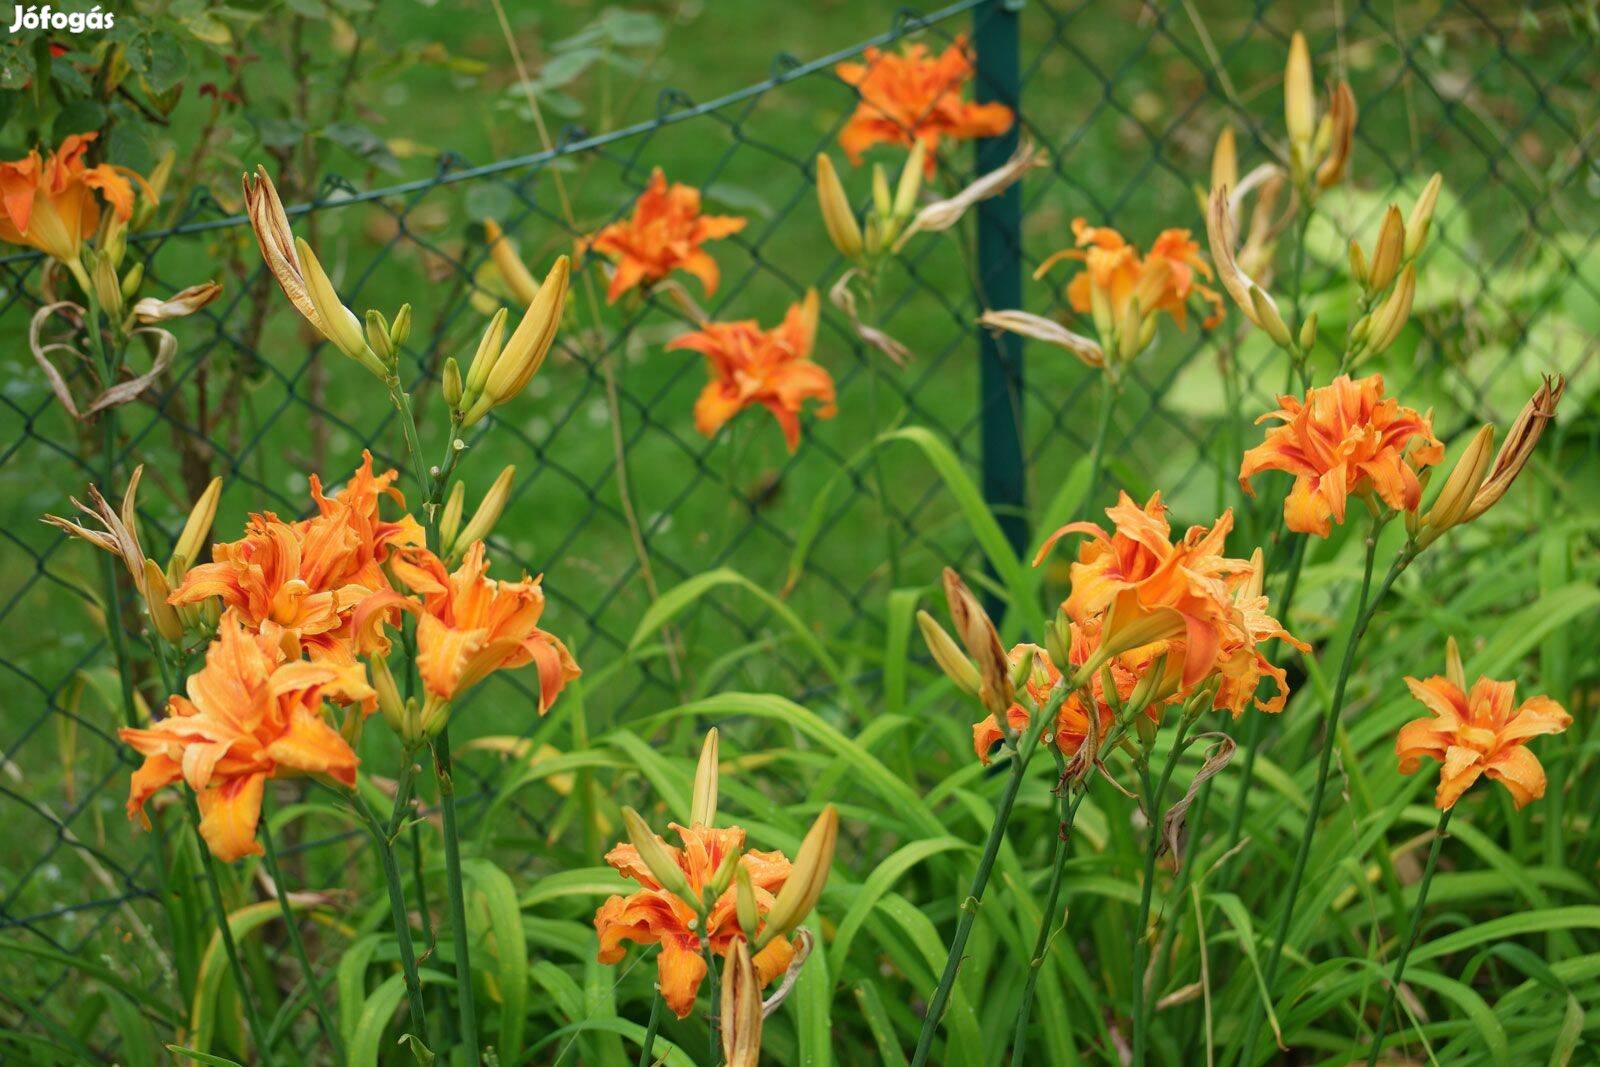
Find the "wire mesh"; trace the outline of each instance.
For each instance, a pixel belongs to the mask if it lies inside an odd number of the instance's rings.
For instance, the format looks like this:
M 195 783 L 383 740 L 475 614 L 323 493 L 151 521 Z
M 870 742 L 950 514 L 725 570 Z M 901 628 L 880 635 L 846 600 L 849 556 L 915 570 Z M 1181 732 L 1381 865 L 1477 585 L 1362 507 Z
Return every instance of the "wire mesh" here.
M 518 466 L 511 500 L 492 546 L 502 567 L 546 574 L 547 621 L 590 671 L 623 661 L 640 616 L 660 590 L 722 565 L 773 591 L 785 588 L 798 531 L 819 498 L 829 507 L 787 604 L 819 627 L 869 684 L 872 664 L 851 650 L 880 643 L 888 589 L 932 583 L 942 565 L 980 558 L 938 481 L 911 452 L 885 451 L 890 493 L 881 501 L 857 454 L 891 421 L 932 427 L 977 476 L 984 420 L 1018 418 L 977 403 L 979 309 L 959 238 L 914 242 L 887 287 L 880 325 L 915 353 L 906 369 L 886 365 L 828 312 L 818 352 L 838 382 L 839 416 L 806 423 L 802 446 L 790 456 L 772 425 L 751 414 L 709 441 L 695 431 L 690 413 L 704 374 L 696 356 L 663 350 L 688 325 L 679 306 L 658 295 L 605 321 L 580 308 L 530 393 L 471 434 L 462 472 L 476 496 L 506 462 Z M 0 327 L 9 337 L 0 410 L 5 562 L 0 569 L 0 666 L 12 689 L 0 722 L 0 790 L 10 831 L 0 849 L 0 936 L 120 962 L 135 956 L 154 919 L 152 870 L 120 807 L 132 758 L 114 737 L 120 718 L 90 551 L 35 521 L 91 482 L 147 465 L 144 525 L 150 542 L 169 545 L 192 493 L 214 473 L 227 479 L 218 537 L 255 510 L 303 513 L 308 471 L 337 481 L 369 446 L 383 463 L 403 467 L 393 413 L 365 375 L 310 339 L 267 279 L 240 217 L 198 194 L 172 227 L 135 238 L 157 289 L 182 287 L 199 263 L 223 263 L 227 296 L 178 330 L 183 348 L 155 389 L 122 412 L 112 455 L 61 410 L 21 342 L 45 281 L 37 257 L 0 258 Z M 1304 288 L 1329 323 L 1350 311 L 1337 281 L 1350 235 L 1369 240 L 1389 199 L 1408 204 L 1433 170 L 1446 174 L 1431 260 L 1392 388 L 1412 403 L 1474 419 L 1510 417 L 1546 368 L 1569 375 L 1572 411 L 1591 403 L 1600 312 L 1593 47 L 1554 16 L 1530 23 L 1513 8 L 1462 2 L 1410 6 L 1403 23 L 1389 5 L 1322 9 L 1307 28 L 1320 69 L 1349 79 L 1361 104 L 1353 185 L 1311 229 Z M 623 211 L 657 165 L 751 225 L 718 247 L 723 283 L 706 305 L 712 317 L 772 321 L 810 285 L 826 289 L 844 267 L 823 238 L 815 208 L 812 158 L 831 148 L 856 96 L 833 72 L 837 61 L 914 40 L 942 50 L 1008 6 L 970 0 L 922 14 L 902 12 L 878 39 L 806 61 L 781 56 L 765 81 L 705 102 L 664 93 L 655 120 L 598 135 L 569 130 L 554 149 L 477 166 L 447 157 L 430 178 L 365 191 L 331 175 L 291 218 L 309 229 L 351 306 L 416 304 L 419 324 L 403 356 L 408 377 L 426 394 L 447 355 L 468 356 L 485 319 L 474 303 L 485 252 L 469 224 L 493 216 L 537 265 Z M 1141 244 L 1169 225 L 1202 230 L 1195 189 L 1218 129 L 1231 122 L 1248 160 L 1279 159 L 1281 57 L 1301 12 L 1287 5 L 1102 4 L 1039 0 L 1022 5 L 1021 127 L 1051 158 L 1022 184 L 1024 277 L 1070 238 L 1070 218 L 1115 225 Z M 1236 498 L 1237 459 L 1220 437 L 1219 358 L 1237 360 L 1248 382 L 1239 410 L 1267 411 L 1286 370 L 1231 323 L 1215 331 L 1171 331 L 1134 365 L 1112 436 L 1113 474 L 1134 493 L 1160 488 L 1179 516 L 1199 521 Z M 709 600 L 681 620 L 671 646 L 629 659 L 589 698 L 593 732 L 721 687 L 821 698 L 816 676 L 765 605 L 733 594 Z M 1035 513 L 1091 442 L 1095 372 L 1033 346 L 1020 417 L 1027 497 Z M 500 674 L 464 709 L 465 734 L 533 737 L 540 729 L 526 685 Z M 1073 319 L 1058 277 L 1024 282 L 1024 307 Z M 494 798 L 509 764 L 466 762 L 473 802 Z M 35 1004 L 67 974 L 30 961 L 23 992 Z M 970 151 L 946 145 L 938 179 L 952 187 L 971 171 Z M 515 797 L 503 809 L 538 840 L 545 815 Z M 571 193 L 575 230 L 552 184 L 558 173 Z M 899 558 L 892 574 L 880 549 L 886 533 Z

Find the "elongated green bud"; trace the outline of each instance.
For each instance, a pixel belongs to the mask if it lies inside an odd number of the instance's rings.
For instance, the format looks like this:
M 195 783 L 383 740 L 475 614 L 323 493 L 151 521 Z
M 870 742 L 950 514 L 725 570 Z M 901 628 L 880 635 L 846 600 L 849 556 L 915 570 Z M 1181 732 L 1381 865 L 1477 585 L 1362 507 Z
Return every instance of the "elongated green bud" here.
M 712 727 L 707 733 L 701 751 L 694 780 L 690 822 L 692 826 L 712 826 L 717 813 L 719 781 L 719 731 Z
M 625 828 L 628 836 L 646 867 L 662 889 L 693 905 L 692 892 L 686 876 L 667 850 L 663 842 L 649 827 L 635 809 L 624 805 L 622 812 Z

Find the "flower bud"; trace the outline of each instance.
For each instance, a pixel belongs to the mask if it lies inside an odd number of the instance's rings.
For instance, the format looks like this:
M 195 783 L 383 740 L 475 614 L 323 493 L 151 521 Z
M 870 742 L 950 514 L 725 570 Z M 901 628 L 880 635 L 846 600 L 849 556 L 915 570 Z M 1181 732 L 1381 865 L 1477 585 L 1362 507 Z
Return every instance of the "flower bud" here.
M 944 674 L 966 695 L 977 697 L 981 682 L 977 670 L 948 634 L 927 611 L 919 610 L 916 617 L 918 625 L 931 655 Z
M 1368 355 L 1376 355 L 1382 353 L 1395 341 L 1408 322 L 1415 291 L 1415 265 L 1407 265 L 1389 298 L 1377 313 L 1368 347 Z
M 390 341 L 393 348 L 397 351 L 403 346 L 410 334 L 412 325 L 412 309 L 409 302 L 401 305 L 397 312 L 390 329 Z
M 914 145 L 908 155 L 899 177 L 892 209 L 893 216 L 897 219 L 909 218 L 915 210 L 924 177 L 926 165 L 926 145 L 919 139 Z
M 386 366 L 393 366 L 397 353 L 391 343 L 389 323 L 378 309 L 368 309 L 365 318 L 365 336 L 368 346 Z
M 552 344 L 564 310 L 570 276 L 570 258 L 563 255 L 558 257 L 518 326 L 490 367 L 482 386 L 482 394 L 476 398 L 462 420 L 464 426 L 472 425 L 493 407 L 511 400 L 519 394 L 541 366 Z
M 728 951 L 721 979 L 721 1045 L 725 1067 L 758 1067 L 764 1016 L 761 988 L 752 961 L 749 946 L 744 939 L 735 939 Z
M 1422 518 L 1424 544 L 1429 543 L 1447 530 L 1463 521 L 1473 498 L 1481 485 L 1492 458 L 1494 439 L 1493 425 L 1484 425 L 1477 432 L 1450 472 L 1432 506 Z
M 1010 684 L 1008 659 L 995 627 L 982 607 L 954 570 L 947 567 L 943 573 L 943 585 L 957 637 L 975 662 L 980 680 L 978 695 L 985 707 L 994 714 L 1003 714 L 1013 701 L 1014 692 Z
M 874 164 L 872 171 L 872 186 L 874 210 L 881 219 L 886 219 L 892 215 L 893 202 L 888 183 L 886 173 L 880 164 Z
M 483 223 L 492 261 L 507 290 L 520 305 L 526 306 L 532 303 L 536 297 L 539 285 L 518 254 L 515 243 L 505 236 L 498 223 L 491 219 L 485 219 Z
M 1349 247 L 1349 263 L 1352 279 L 1359 285 L 1365 288 L 1370 273 L 1365 255 L 1358 241 L 1352 238 Z
M 466 548 L 478 541 L 487 539 L 502 515 L 508 499 L 516 469 L 514 465 L 506 465 L 484 496 L 475 512 L 462 530 L 453 547 Z
M 175 543 L 169 563 L 169 570 L 177 571 L 171 578 L 177 582 L 199 558 L 213 524 L 222 488 L 222 478 L 218 476 L 212 479 L 193 506 Z
M 1284 77 L 1285 121 L 1286 129 L 1291 145 L 1300 148 L 1303 155 L 1309 152 L 1315 131 L 1315 102 L 1312 70 L 1308 47 L 1303 34 L 1297 31 L 1292 36 Z
M 825 154 L 819 154 L 816 162 L 818 198 L 826 232 L 836 249 L 846 258 L 852 260 L 860 259 L 863 249 L 862 234 L 847 196 L 830 158 Z
M 464 383 L 458 361 L 453 357 L 447 357 L 441 376 L 441 393 L 448 407 L 453 411 L 459 411 L 464 392 Z
M 1366 291 L 1369 298 L 1374 298 L 1383 293 L 1394 279 L 1401 265 L 1405 239 L 1404 226 L 1398 207 L 1392 204 L 1386 210 L 1377 238 L 1366 284 Z
M 734 882 L 735 888 L 735 914 L 741 930 L 747 939 L 755 939 L 760 925 L 760 914 L 752 880 L 747 866 L 740 862 L 735 872 Z
M 123 305 L 122 288 L 115 267 L 107 256 L 102 255 L 95 258 L 94 264 L 91 274 L 95 300 L 108 318 L 115 319 L 120 318 Z
M 1357 111 L 1354 95 L 1347 82 L 1339 81 L 1330 92 L 1329 111 L 1325 119 L 1326 137 L 1317 154 L 1323 159 L 1316 173 L 1316 185 L 1323 190 L 1339 183 L 1344 177 L 1352 150 Z
M 1071 625 L 1070 618 L 1063 609 L 1059 609 L 1047 628 L 1046 635 L 1046 652 L 1052 664 L 1065 675 L 1070 673 Z
M 124 302 L 131 300 L 137 293 L 142 283 L 144 277 L 145 267 L 143 262 L 137 262 L 123 276 L 120 288 L 120 293 Z
M 1426 243 L 1442 182 L 1442 175 L 1436 172 L 1430 179 L 1414 205 L 1406 223 L 1406 236 L 1403 252 L 1405 260 L 1414 259 L 1422 250 Z
M 738 849 L 729 849 L 722 858 L 706 886 L 707 906 L 719 899 L 732 882 L 736 875 L 736 871 L 742 867 L 742 852 Z
M 1284 348 L 1293 348 L 1293 343 L 1287 327 L 1275 305 L 1258 286 L 1252 285 L 1249 290 L 1249 296 L 1254 319 L 1276 344 Z
M 692 906 L 696 903 L 686 877 L 661 840 L 649 827 L 635 809 L 624 805 L 622 812 L 625 828 L 628 836 L 646 867 L 662 889 L 680 898 Z
M 1210 190 L 1222 188 L 1233 189 L 1237 188 L 1239 179 L 1235 135 L 1231 126 L 1225 125 L 1218 134 L 1212 156 Z
M 1301 326 L 1298 338 L 1300 352 L 1310 352 L 1315 345 L 1317 334 L 1317 314 L 1313 312 L 1306 317 Z
M 294 243 L 303 273 L 306 294 L 318 317 L 314 323 L 334 346 L 380 378 L 388 378 L 388 369 L 366 342 L 361 322 L 342 302 L 323 268 L 310 247 L 303 239 L 295 238 Z
M 1140 301 L 1136 296 L 1129 299 L 1125 304 L 1122 318 L 1117 330 L 1119 358 L 1124 362 L 1129 362 L 1140 352 L 1140 343 L 1142 320 Z
M 410 716 L 406 702 L 402 699 L 396 680 L 385 657 L 374 655 L 367 659 L 369 679 L 377 697 L 378 708 L 385 721 L 403 741 L 409 742 Z
M 447 557 L 451 555 L 459 533 L 464 510 L 465 484 L 456 480 L 451 487 L 441 512 L 439 527 L 440 547 Z
M 691 826 L 711 826 L 715 819 L 718 805 L 719 753 L 719 733 L 715 727 L 707 732 L 699 759 L 694 780 L 690 821 Z
M 140 588 L 151 620 L 158 634 L 170 644 L 180 644 L 185 628 L 175 608 L 168 602 L 172 591 L 166 577 L 154 560 L 146 559 L 144 563 L 144 574 Z
M 1152 747 L 1158 734 L 1159 722 L 1141 711 L 1137 713 L 1133 725 L 1141 747 L 1147 754 Z
M 825 806 L 802 841 L 789 875 L 767 915 L 767 923 L 757 944 L 758 949 L 773 937 L 785 935 L 800 924 L 812 910 L 820 896 L 830 872 L 837 837 L 838 817 L 833 804 Z
M 1458 645 L 1456 639 L 1452 636 L 1447 638 L 1446 645 L 1446 664 L 1445 673 L 1448 680 L 1463 692 L 1467 691 L 1463 664 Z
M 472 405 L 479 399 L 495 362 L 500 357 L 508 311 L 501 307 L 494 314 L 480 339 L 480 343 L 470 364 L 464 384 L 463 404 Z
M 1010 678 L 1011 685 L 1015 689 L 1020 689 L 1026 685 L 1034 670 L 1037 652 L 1034 646 L 1022 646 L 1020 655 L 1015 665 L 1011 667 Z

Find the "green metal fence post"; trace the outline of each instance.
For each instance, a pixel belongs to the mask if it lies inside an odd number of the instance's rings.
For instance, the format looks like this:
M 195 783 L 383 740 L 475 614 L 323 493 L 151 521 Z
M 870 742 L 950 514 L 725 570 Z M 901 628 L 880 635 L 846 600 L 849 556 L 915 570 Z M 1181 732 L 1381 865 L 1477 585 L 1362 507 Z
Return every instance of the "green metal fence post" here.
M 1023 414 L 1023 367 L 1021 338 L 1011 333 L 994 334 L 980 327 L 977 331 L 979 343 L 982 463 L 982 490 L 1008 541 L 1019 556 L 1025 554 L 1029 535 L 1026 508 L 1026 475 L 1022 444 Z M 978 298 L 984 309 L 1021 308 L 1021 238 L 1022 192 L 1016 184 L 1000 196 L 979 203 L 977 211 Z M 975 98 L 980 101 L 1004 103 L 1020 116 L 1019 0 L 994 0 L 974 8 Z M 979 140 L 976 145 L 976 170 L 984 174 L 1002 165 L 1015 152 L 1019 139 L 1018 122 L 1001 136 Z

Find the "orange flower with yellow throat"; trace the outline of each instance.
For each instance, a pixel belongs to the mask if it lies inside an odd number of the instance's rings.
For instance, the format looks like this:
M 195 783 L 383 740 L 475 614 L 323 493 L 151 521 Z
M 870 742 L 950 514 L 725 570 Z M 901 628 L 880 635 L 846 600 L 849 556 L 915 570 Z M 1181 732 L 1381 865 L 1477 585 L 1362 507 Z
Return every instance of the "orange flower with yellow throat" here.
M 800 414 L 807 400 L 817 401 L 816 416 L 830 419 L 836 412 L 834 383 L 829 373 L 812 359 L 819 312 L 816 290 L 810 290 L 802 302 L 791 306 L 778 327 L 762 330 L 755 320 L 706 323 L 701 329 L 676 338 L 667 349 L 697 351 L 706 357 L 710 379 L 695 403 L 695 425 L 703 435 L 712 436 L 733 417 L 751 405 L 767 408 L 778 422 L 790 453 L 797 448 L 800 436 Z
M 1141 508 L 1123 491 L 1117 504 L 1105 512 L 1115 525 L 1111 533 L 1088 521 L 1063 525 L 1048 538 L 1034 562 L 1041 562 L 1060 538 L 1070 534 L 1088 534 L 1069 570 L 1071 589 L 1063 608 L 1072 621 L 1084 627 L 1098 621 L 1101 633 L 1099 656 L 1107 658 L 1161 641 L 1177 642 L 1166 669 L 1177 674 L 1181 688 L 1188 689 L 1213 672 L 1219 660 L 1229 628 L 1237 626 L 1238 611 L 1229 586 L 1253 570 L 1250 561 L 1225 557 L 1221 552 L 1232 525 L 1232 511 L 1226 511 L 1212 527 L 1193 526 L 1174 544 L 1159 491 Z
M 195 790 L 201 814 L 200 831 L 214 855 L 228 862 L 263 851 L 255 836 L 267 779 L 316 774 L 353 789 L 359 760 L 343 737 L 324 720 L 322 710 L 325 698 L 357 703 L 373 696 L 360 665 L 300 660 L 286 653 L 287 635 L 271 624 L 258 633 L 249 633 L 234 615 L 224 616 L 203 668 L 188 679 L 187 694 L 170 697 L 166 716 L 148 728 L 122 728 L 118 736 L 146 758 L 132 778 L 127 806 L 129 817 L 143 817 L 144 805 L 156 791 L 182 781 Z
M 707 296 L 715 294 L 721 275 L 715 259 L 702 247 L 704 243 L 736 234 L 746 226 L 746 218 L 702 214 L 700 190 L 681 183 L 668 183 L 660 167 L 654 169 L 649 183 L 635 202 L 632 217 L 609 224 L 590 237 L 579 242 L 579 254 L 591 249 L 612 258 L 615 267 L 606 296 L 610 304 L 634 287 L 654 285 L 680 269 L 699 279 Z
M 363 453 L 363 462 L 344 488 L 332 498 L 324 495 L 320 481 L 313 475 L 311 491 L 319 514 L 297 522 L 286 522 L 267 512 L 252 516 L 242 540 L 213 546 L 213 562 L 192 567 L 170 599 L 174 605 L 197 604 L 215 596 L 247 629 L 260 630 L 269 623 L 289 632 L 315 655 L 346 659 L 386 651 L 389 645 L 377 626 L 358 632 L 353 622 L 356 609 L 371 596 L 390 588 L 382 566 L 393 550 L 422 544 L 422 529 L 409 514 L 392 521 L 381 518 L 378 504 L 386 497 L 404 506 L 403 498 L 393 486 L 398 472 L 373 473 L 371 453 Z
M 84 158 L 97 136 L 96 132 L 68 135 L 54 152 L 42 159 L 37 149 L 19 160 L 0 162 L 0 241 L 32 247 L 65 264 L 77 266 L 85 234 L 93 233 L 100 219 L 100 200 L 104 200 L 119 220 L 128 221 L 134 208 L 134 182 L 143 187 L 153 201 L 156 197 L 142 178 L 127 168 L 109 164 L 87 165 Z
M 1545 770 L 1526 745 L 1535 736 L 1562 733 L 1573 719 L 1558 703 L 1546 696 L 1535 696 L 1515 705 L 1516 683 L 1481 677 L 1466 691 L 1452 640 L 1449 672 L 1444 676 L 1404 679 L 1411 692 L 1430 714 L 1405 724 L 1397 735 L 1395 748 L 1401 774 L 1413 774 L 1425 758 L 1440 761 L 1441 768 L 1435 803 L 1439 811 L 1449 810 L 1471 785 L 1484 775 L 1505 785 L 1518 809 L 1543 796 L 1546 788 Z
M 598 908 L 594 920 L 599 939 L 599 962 L 609 964 L 619 962 L 625 954 L 624 943 L 659 944 L 659 990 L 667 1006 L 681 1019 L 690 1015 L 707 970 L 701 939 L 708 936 L 712 953 L 725 957 L 734 940 L 744 938 L 736 912 L 736 889 L 730 884 L 711 906 L 704 929 L 700 929 L 698 909 L 691 902 L 663 887 L 631 842 L 616 845 L 604 858 L 608 864 L 642 887 L 629 896 L 613 895 Z M 682 844 L 680 848 L 655 838 L 686 881 L 690 897 L 698 901 L 729 853 L 743 849 L 746 831 L 737 827 L 683 826 L 672 824 Z M 791 873 L 791 863 L 782 853 L 749 850 L 737 860 L 749 875 L 759 916 L 766 917 Z M 795 951 L 789 938 L 777 935 L 752 957 L 758 981 L 764 986 L 785 971 Z
M 1292 531 L 1329 537 L 1332 523 L 1344 522 L 1349 496 L 1374 494 L 1395 511 L 1416 511 L 1423 491 L 1419 472 L 1441 461 L 1445 450 L 1432 431 L 1431 419 L 1385 395 L 1381 374 L 1357 380 L 1341 374 L 1330 386 L 1310 389 L 1304 400 L 1291 395 L 1279 396 L 1280 408 L 1259 417 L 1258 422 L 1275 419 L 1283 423 L 1269 430 L 1262 444 L 1244 453 L 1239 482 L 1253 496 L 1252 477 L 1263 470 L 1282 470 L 1296 479 L 1284 505 L 1285 523 Z
M 1010 129 L 1015 117 L 1012 109 L 1002 103 L 977 103 L 964 100 L 961 93 L 975 72 L 963 36 L 935 57 L 922 44 L 912 44 L 896 55 L 871 46 L 864 51 L 863 62 L 840 62 L 835 71 L 842 81 L 856 89 L 860 99 L 839 137 L 840 144 L 852 163 L 859 164 L 865 151 L 878 143 L 911 146 L 919 142 L 926 146 L 925 173 L 934 173 L 937 148 L 945 137 L 961 140 L 997 136 Z
M 494 672 L 535 664 L 539 682 L 539 714 L 546 714 L 563 687 L 582 673 L 562 641 L 538 627 L 545 601 L 540 578 L 524 576 L 519 582 L 490 579 L 482 540 L 469 546 L 460 566 L 452 573 L 438 557 L 424 548 L 408 548 L 398 553 L 390 565 L 398 581 L 416 594 L 411 598 L 396 592 L 381 593 L 361 606 L 355 628 L 366 644 L 377 639 L 367 632 L 392 619 L 393 608 L 416 615 L 417 667 L 429 697 L 430 708 L 423 716 L 425 730 L 439 726 L 450 702 Z
M 1222 320 L 1222 295 L 1200 282 L 1212 279 L 1212 271 L 1187 229 L 1168 229 L 1161 232 L 1144 255 L 1114 228 L 1090 225 L 1081 217 L 1071 223 L 1076 247 L 1056 252 L 1038 266 L 1033 277 L 1042 278 L 1055 264 L 1068 260 L 1082 262 L 1083 268 L 1068 283 L 1067 298 L 1074 311 L 1093 316 L 1104 343 L 1112 331 L 1138 331 L 1130 342 L 1141 349 L 1149 338 L 1138 339 L 1159 311 L 1169 314 L 1181 330 L 1186 326 L 1188 302 L 1196 297 L 1209 307 L 1201 326 L 1211 328 Z

